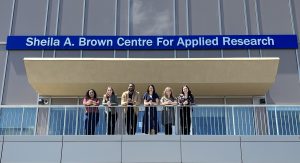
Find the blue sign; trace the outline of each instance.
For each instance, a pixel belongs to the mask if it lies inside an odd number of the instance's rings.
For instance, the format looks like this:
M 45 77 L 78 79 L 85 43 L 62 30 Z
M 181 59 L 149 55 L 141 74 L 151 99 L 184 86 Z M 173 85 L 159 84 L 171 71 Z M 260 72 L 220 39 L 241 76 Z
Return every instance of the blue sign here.
M 187 36 L 8 36 L 6 49 L 9 50 L 190 50 L 213 49 L 297 49 L 298 47 L 297 35 L 189 35 Z

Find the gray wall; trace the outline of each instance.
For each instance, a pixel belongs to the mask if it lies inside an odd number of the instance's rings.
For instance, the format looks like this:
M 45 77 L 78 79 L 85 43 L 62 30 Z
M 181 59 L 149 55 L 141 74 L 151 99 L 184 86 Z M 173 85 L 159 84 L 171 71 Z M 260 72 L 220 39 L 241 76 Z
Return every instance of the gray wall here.
M 178 34 L 182 35 L 193 34 L 300 34 L 300 7 L 300 1 L 295 0 L 175 0 L 59 0 L 0 0 L 0 41 L 5 43 L 7 35 L 122 35 L 168 35 Z M 128 57 L 136 58 L 151 57 L 255 57 L 265 57 L 278 56 L 281 60 L 276 82 L 267 94 L 267 104 L 300 104 L 299 61 L 300 50 L 236 50 L 166 51 L 33 51 L 11 51 L 7 54 L 2 43 L 0 47 L 0 100 L 1 104 L 35 104 L 38 95 L 28 83 L 24 68 L 23 57 Z
M 165 163 L 169 162 L 176 163 L 197 163 L 201 162 L 210 163 L 272 163 L 280 163 L 284 162 L 293 163 L 298 163 L 300 159 L 299 151 L 300 149 L 300 140 L 298 136 L 205 136 L 166 136 L 162 135 L 150 136 L 127 136 L 122 136 L 3 136 L 0 137 L 0 143 L 2 146 L 1 150 L 1 163 L 12 163 L 25 162 L 38 163 L 42 162 L 57 163 L 91 163 L 95 162 L 112 163 L 144 163 L 157 163 Z

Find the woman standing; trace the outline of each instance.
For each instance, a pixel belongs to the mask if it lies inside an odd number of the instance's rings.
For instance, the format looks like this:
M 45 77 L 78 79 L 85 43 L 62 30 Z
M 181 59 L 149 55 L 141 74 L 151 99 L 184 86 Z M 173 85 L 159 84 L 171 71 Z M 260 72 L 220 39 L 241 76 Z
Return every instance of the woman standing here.
M 99 121 L 99 112 L 98 107 L 100 103 L 99 99 L 97 98 L 97 94 L 95 90 L 91 89 L 89 89 L 86 93 L 86 94 L 83 100 L 83 104 L 85 107 L 85 135 L 93 135 L 95 134 L 95 130 L 97 125 Z
M 103 98 L 102 105 L 107 106 L 107 110 L 106 108 L 107 114 L 106 118 L 107 126 L 107 135 L 114 135 L 115 133 L 115 124 L 117 120 L 118 116 L 117 114 L 116 107 L 118 104 L 117 100 L 117 96 L 116 96 L 114 91 L 112 87 L 109 86 L 107 89 L 106 93 L 103 96 Z
M 176 98 L 173 97 L 172 90 L 170 87 L 166 87 L 163 93 L 163 96 L 160 101 L 162 106 L 165 106 L 163 107 L 162 116 L 162 124 L 164 125 L 165 129 L 165 135 L 172 135 L 172 125 L 175 125 L 175 110 L 174 106 L 178 105 L 177 104 Z
M 181 133 L 184 135 L 188 135 L 190 134 L 191 120 L 190 110 L 191 106 L 194 102 L 194 97 L 191 92 L 191 91 L 187 85 L 185 85 L 182 87 L 182 91 L 178 98 L 178 102 L 181 106 L 180 111 L 180 119 Z
M 157 115 L 157 110 L 156 106 L 159 105 L 159 97 L 157 93 L 156 94 L 154 85 L 149 85 L 147 89 L 147 92 L 145 93 L 143 98 L 144 100 L 145 111 L 143 119 L 143 123 L 142 132 L 148 135 L 149 129 L 150 126 L 150 135 L 157 134 L 158 130 Z M 149 117 L 149 113 L 150 111 L 150 115 Z

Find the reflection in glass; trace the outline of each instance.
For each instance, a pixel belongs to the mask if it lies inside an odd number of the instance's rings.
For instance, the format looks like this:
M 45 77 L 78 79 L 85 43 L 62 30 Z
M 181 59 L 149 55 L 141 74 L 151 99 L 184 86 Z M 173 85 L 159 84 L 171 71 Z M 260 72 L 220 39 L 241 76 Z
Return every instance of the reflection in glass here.
M 2 108 L 1 110 L 0 123 L 0 134 L 3 135 L 32 135 L 34 134 L 35 126 L 36 112 L 36 108 L 24 108 L 26 109 L 20 108 Z
M 65 109 L 63 108 L 50 108 L 50 114 L 49 119 L 50 117 L 49 124 L 48 135 L 63 135 L 64 118 L 65 113 Z
M 283 135 L 300 135 L 300 112 L 299 107 L 295 107 L 289 106 L 291 107 L 277 107 L 269 108 L 268 111 L 269 118 L 270 134 L 273 135 L 278 135 L 276 134 Z M 277 129 L 277 123 L 278 125 L 278 132 Z M 276 118 L 277 116 L 277 120 L 276 122 Z
M 254 112 L 254 108 L 252 107 L 234 107 L 234 114 L 235 134 L 238 135 L 255 135 L 255 129 Z
M 173 9 L 174 4 L 173 6 L 174 1 L 172 0 L 131 0 L 130 11 L 131 12 L 130 17 L 130 34 L 135 35 L 170 35 L 174 34 L 174 30 L 173 28 L 174 24 Z
M 192 117 L 192 129 L 193 135 L 226 135 L 226 129 L 225 112 L 225 108 L 223 107 L 203 107 L 199 108 L 195 107 L 193 108 Z

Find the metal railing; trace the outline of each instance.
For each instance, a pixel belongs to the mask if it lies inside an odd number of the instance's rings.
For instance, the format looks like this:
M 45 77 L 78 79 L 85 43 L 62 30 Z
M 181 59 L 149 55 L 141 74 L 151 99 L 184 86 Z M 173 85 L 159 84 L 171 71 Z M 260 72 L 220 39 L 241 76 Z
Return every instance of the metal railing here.
M 111 135 L 115 134 L 119 135 L 130 134 L 141 135 L 145 134 L 178 135 L 184 134 L 185 135 L 300 135 L 300 106 L 286 105 L 195 105 L 188 107 L 177 106 L 169 107 L 158 106 L 155 108 L 148 108 L 143 106 L 132 108 L 118 106 L 113 108 L 109 108 L 102 106 L 95 108 L 95 112 L 86 113 L 85 107 L 77 105 L 55 106 L 51 105 L 47 106 L 10 106 L 4 105 L 0 107 L 0 135 L 90 135 L 94 134 L 99 135 Z

